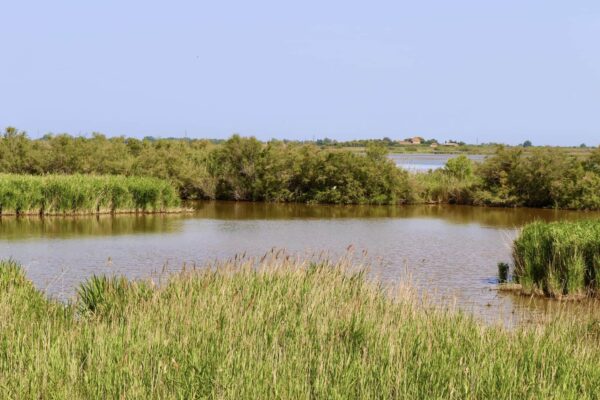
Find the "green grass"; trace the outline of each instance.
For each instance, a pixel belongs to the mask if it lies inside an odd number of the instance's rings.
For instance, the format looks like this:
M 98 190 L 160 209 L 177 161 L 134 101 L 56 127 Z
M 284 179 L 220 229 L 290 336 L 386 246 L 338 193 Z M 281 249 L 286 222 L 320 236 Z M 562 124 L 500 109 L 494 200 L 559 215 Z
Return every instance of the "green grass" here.
M 350 267 L 343 262 L 314 264 L 271 255 L 257 266 L 248 260 L 225 262 L 208 269 L 183 272 L 157 286 L 149 282 L 131 282 L 121 278 L 95 277 L 80 287 L 78 299 L 68 304 L 49 300 L 27 280 L 20 266 L 10 261 L 0 263 L 0 398 L 14 399 L 35 398 L 71 399 L 138 398 L 177 399 L 206 398 L 240 399 L 269 398 L 297 399 L 302 398 L 517 399 L 583 399 L 600 397 L 600 325 L 596 319 L 578 323 L 559 320 L 542 327 L 507 331 L 498 327 L 485 327 L 463 314 L 419 306 L 412 290 L 403 287 L 392 293 L 366 280 L 364 270 Z
M 179 199 L 175 190 L 169 183 L 155 178 L 139 177 L 83 175 L 49 175 L 41 176 L 0 174 L 0 215 L 13 215 L 36 214 L 44 215 L 61 214 L 84 214 L 130 212 L 154 212 L 167 211 L 179 206 Z
M 463 178 L 463 179 L 447 174 L 443 169 L 422 173 L 417 173 L 410 176 L 412 190 L 414 194 L 413 203 L 417 204 L 421 203 L 430 204 L 472 204 L 474 188 L 476 181 L 475 177 Z
M 515 279 L 525 290 L 541 292 L 548 296 L 556 297 L 592 295 L 597 294 L 600 287 L 600 220 L 565 222 L 535 222 L 524 227 L 519 237 L 513 243 L 513 256 L 515 267 Z

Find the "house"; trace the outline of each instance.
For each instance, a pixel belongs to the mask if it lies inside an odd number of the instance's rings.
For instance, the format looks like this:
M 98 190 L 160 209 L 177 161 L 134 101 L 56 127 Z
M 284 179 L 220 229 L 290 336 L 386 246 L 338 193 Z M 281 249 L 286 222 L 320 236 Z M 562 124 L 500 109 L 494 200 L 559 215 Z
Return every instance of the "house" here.
M 416 145 L 420 145 L 425 140 L 421 137 L 411 137 L 413 138 L 408 138 L 402 141 L 397 142 L 400 144 L 404 144 L 408 145 L 409 144 Z

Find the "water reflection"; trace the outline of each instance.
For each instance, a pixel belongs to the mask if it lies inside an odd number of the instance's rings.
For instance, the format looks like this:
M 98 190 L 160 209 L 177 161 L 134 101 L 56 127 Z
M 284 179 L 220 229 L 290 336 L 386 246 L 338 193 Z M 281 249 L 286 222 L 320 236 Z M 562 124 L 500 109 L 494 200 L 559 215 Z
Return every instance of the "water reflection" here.
M 171 215 L 124 215 L 112 216 L 108 215 L 92 216 L 77 216 L 59 217 L 55 216 L 45 217 L 0 217 L 0 240 L 17 240 L 42 237 L 51 238 L 74 238 L 90 236 L 119 235 L 150 233 L 164 233 L 173 232 L 181 226 L 176 222 L 186 217 L 181 214 Z
M 240 202 L 214 201 L 212 202 L 190 202 L 186 205 L 193 209 L 191 213 L 177 214 L 137 215 L 133 214 L 89 216 L 50 216 L 42 218 L 29 216 L 23 217 L 0 217 L 0 240 L 17 240 L 33 238 L 76 238 L 90 236 L 101 236 L 149 234 L 165 234 L 180 231 L 185 221 L 192 219 L 210 219 L 240 221 L 247 220 L 293 220 L 378 219 L 435 219 L 454 224 L 476 224 L 483 227 L 504 228 L 515 228 L 535 220 L 575 220 L 585 218 L 600 218 L 600 212 L 592 212 L 515 208 L 493 208 L 447 205 L 417 205 L 395 206 L 281 204 Z
M 393 206 L 359 205 L 327 205 L 281 204 L 238 202 L 199 202 L 190 204 L 195 210 L 194 217 L 216 219 L 247 220 L 258 219 L 274 220 L 281 219 L 358 219 L 381 218 L 425 218 L 438 219 L 457 224 L 477 224 L 488 227 L 507 228 L 519 227 L 527 223 L 538 219 L 547 221 L 560 220 L 575 220 L 585 218 L 600 218 L 600 212 L 588 212 L 561 210 L 518 208 L 494 208 L 452 205 L 415 205 Z
M 147 277 L 167 264 L 173 269 L 179 269 L 184 263 L 200 265 L 244 253 L 258 258 L 273 248 L 280 248 L 300 257 L 326 252 L 334 258 L 345 254 L 350 245 L 357 254 L 366 254 L 374 275 L 390 285 L 409 280 L 441 304 L 455 304 L 488 321 L 501 320 L 505 323 L 530 319 L 546 312 L 543 303 L 532 303 L 494 289 L 498 262 L 510 260 L 510 244 L 520 226 L 536 219 L 552 220 L 565 219 L 600 218 L 600 213 L 592 213 L 546 210 L 482 208 L 462 206 L 338 206 L 219 202 L 201 202 L 194 204 L 194 213 L 174 215 L 24 218 L 9 217 L 0 220 L 0 258 L 12 257 L 23 263 L 30 278 L 50 295 L 65 298 L 72 296 L 78 283 L 94 274 L 123 274 L 132 278 Z

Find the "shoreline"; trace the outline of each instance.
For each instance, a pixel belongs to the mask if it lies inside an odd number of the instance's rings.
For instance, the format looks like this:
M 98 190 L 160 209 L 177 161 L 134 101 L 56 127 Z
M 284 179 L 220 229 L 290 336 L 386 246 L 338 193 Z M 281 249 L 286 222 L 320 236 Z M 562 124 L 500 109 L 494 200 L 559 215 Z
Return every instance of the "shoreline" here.
M 344 204 L 332 203 L 302 202 L 277 202 L 261 201 L 239 200 L 217 200 L 213 199 L 191 200 L 183 200 L 182 198 L 181 203 L 214 204 L 238 204 L 267 206 L 271 205 L 276 206 L 301 206 L 335 208 L 369 207 L 378 208 L 399 208 L 420 206 L 429 207 L 449 206 L 479 209 L 500 210 L 535 210 L 557 212 L 600 213 L 600 209 L 584 209 L 549 207 L 531 207 L 525 206 L 503 205 L 472 204 L 448 202 L 442 202 L 428 201 L 391 204 L 357 203 Z M 102 210 L 94 212 L 79 211 L 71 212 L 39 212 L 35 211 L 23 212 L 4 212 L 0 211 L 0 218 L 7 217 L 74 217 L 79 216 L 86 217 L 90 216 L 127 215 L 160 215 L 193 213 L 198 210 L 193 207 L 182 207 L 180 208 L 171 208 L 164 210 L 120 210 L 114 211 Z
M 182 208 L 180 209 L 175 209 L 151 211 L 143 210 L 129 210 L 109 211 L 87 212 L 74 212 L 52 213 L 35 212 L 11 213 L 0 213 L 0 219 L 4 217 L 37 217 L 41 218 L 48 217 L 76 217 L 80 216 L 83 217 L 104 216 L 113 215 L 111 216 L 124 215 L 157 215 L 178 214 L 193 213 L 195 209 L 187 208 Z

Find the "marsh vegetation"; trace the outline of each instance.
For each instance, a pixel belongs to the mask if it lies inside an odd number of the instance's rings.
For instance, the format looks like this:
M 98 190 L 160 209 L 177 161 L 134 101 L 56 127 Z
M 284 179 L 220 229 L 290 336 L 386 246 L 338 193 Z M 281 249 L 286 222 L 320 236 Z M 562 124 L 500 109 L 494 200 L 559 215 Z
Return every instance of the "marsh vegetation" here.
M 149 281 L 135 282 L 120 278 L 94 277 L 81 285 L 78 298 L 66 304 L 49 299 L 35 288 L 16 263 L 9 261 L 0 263 L 0 396 L 6 398 L 347 398 L 531 398 L 582 399 L 598 397 L 600 375 L 599 320 L 560 319 L 539 328 L 524 327 L 511 331 L 492 326 L 483 326 L 462 313 L 423 305 L 410 287 L 385 288 L 367 280 L 364 270 L 345 261 L 313 263 L 272 255 L 262 260 L 235 259 L 203 270 L 189 270 L 166 278 L 158 286 Z
M 266 143 L 234 135 L 230 139 L 216 143 L 210 140 L 110 138 L 95 133 L 91 138 L 62 135 L 48 135 L 32 141 L 25 133 L 9 127 L 0 138 L 0 172 L 37 175 L 52 174 L 85 174 L 147 176 L 166 180 L 176 187 L 182 199 L 209 199 L 278 202 L 353 204 L 447 203 L 510 207 L 518 206 L 548 208 L 583 209 L 600 209 L 600 148 L 579 153 L 564 149 L 547 148 L 499 147 L 481 163 L 474 163 L 464 156 L 451 159 L 445 168 L 423 174 L 410 174 L 398 168 L 387 156 L 389 148 L 377 142 L 369 142 L 362 152 L 304 143 L 272 140 Z
M 513 246 L 514 272 L 514 280 L 527 293 L 537 293 L 556 298 L 579 298 L 583 296 L 596 296 L 600 287 L 600 220 L 586 221 L 568 222 L 564 221 L 548 223 L 539 221 L 525 226 Z
M 149 177 L 102 176 L 94 175 L 45 175 L 41 176 L 6 174 L 0 174 L 0 215 L 49 215 L 114 213 L 127 212 L 164 212 L 176 209 L 180 205 L 180 201 L 176 191 L 168 182 Z

